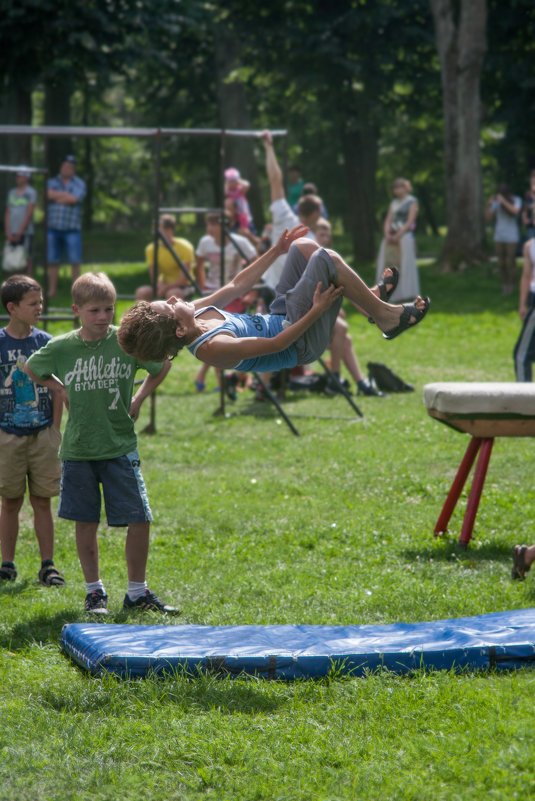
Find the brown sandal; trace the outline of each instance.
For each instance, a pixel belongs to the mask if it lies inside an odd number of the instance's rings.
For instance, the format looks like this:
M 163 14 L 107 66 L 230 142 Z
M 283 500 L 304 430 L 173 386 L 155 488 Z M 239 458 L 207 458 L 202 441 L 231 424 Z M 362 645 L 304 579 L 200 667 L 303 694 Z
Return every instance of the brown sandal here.
M 511 573 L 512 580 L 524 580 L 526 573 L 528 573 L 532 565 L 526 565 L 524 557 L 528 547 L 524 545 L 516 545 L 513 549 L 513 567 Z
M 48 587 L 55 586 L 65 586 L 65 580 L 62 574 L 58 571 L 54 565 L 47 565 L 41 568 L 38 574 L 38 578 L 41 585 Z

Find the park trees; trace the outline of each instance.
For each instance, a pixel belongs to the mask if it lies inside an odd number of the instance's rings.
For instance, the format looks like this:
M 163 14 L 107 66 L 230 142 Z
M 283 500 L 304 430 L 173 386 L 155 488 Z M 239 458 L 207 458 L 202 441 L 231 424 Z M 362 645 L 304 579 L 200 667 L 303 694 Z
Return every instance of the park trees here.
M 485 235 L 483 211 L 480 141 L 481 113 L 480 82 L 481 72 L 486 46 L 486 0 L 431 0 L 441 70 L 444 124 L 444 149 L 447 219 L 447 234 L 441 257 L 446 265 L 455 269 L 463 262 L 469 262 L 481 258 L 484 252 Z
M 517 0 L 505 7 L 496 0 L 278 0 L 260 6 L 248 0 L 78 0 L 21 0 L 7 4 L 0 33 L 0 122 L 46 122 L 51 124 L 140 125 L 178 127 L 287 127 L 289 158 L 300 162 L 307 177 L 317 183 L 332 216 L 343 219 L 359 261 L 372 259 L 391 180 L 398 172 L 412 179 L 421 205 L 421 220 L 435 229 L 447 213 L 448 232 L 443 257 L 452 267 L 481 255 L 484 241 L 480 142 L 506 175 L 520 175 L 532 152 L 530 133 L 535 115 L 531 58 L 534 46 L 535 14 L 529 0 Z M 185 140 L 164 142 L 164 190 L 204 203 L 219 202 L 220 183 L 218 142 Z M 111 197 L 105 206 L 106 170 L 129 145 L 89 140 L 77 149 L 90 190 L 93 182 L 101 211 L 120 207 L 121 197 Z M 255 177 L 262 150 L 245 138 L 234 152 L 230 143 L 225 155 L 253 181 L 252 205 L 259 220 L 266 197 L 263 170 Z M 0 147 L 26 148 L 26 152 L 4 154 L 0 160 L 29 161 L 29 139 L 0 140 Z M 68 144 L 64 140 L 50 141 L 52 170 Z M 132 156 L 137 181 L 146 190 L 151 180 Z M 127 194 L 128 171 L 122 166 L 119 195 Z M 39 95 L 38 118 L 31 106 Z M 139 186 L 129 194 L 138 203 Z M 486 26 L 491 47 L 485 53 Z M 484 63 L 482 102 L 480 98 L 480 82 Z M 100 175 L 93 170 L 98 159 Z

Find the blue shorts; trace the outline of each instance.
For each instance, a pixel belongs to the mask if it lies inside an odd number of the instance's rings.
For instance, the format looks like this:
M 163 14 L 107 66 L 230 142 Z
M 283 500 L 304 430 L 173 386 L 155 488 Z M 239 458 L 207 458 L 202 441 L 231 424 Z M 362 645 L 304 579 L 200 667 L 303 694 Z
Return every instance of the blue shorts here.
M 100 485 L 102 485 L 107 522 L 109 526 L 126 526 L 132 523 L 151 522 L 153 519 L 143 478 L 141 473 L 139 456 L 137 450 L 126 455 L 106 460 L 84 461 L 63 461 L 58 517 L 79 522 L 99 523 L 101 511 L 101 498 Z
M 65 231 L 53 229 L 48 229 L 47 234 L 47 261 L 51 264 L 56 264 L 61 261 L 62 253 L 65 252 L 67 263 L 74 264 L 80 264 L 82 260 L 82 255 L 81 234 L 80 230 Z

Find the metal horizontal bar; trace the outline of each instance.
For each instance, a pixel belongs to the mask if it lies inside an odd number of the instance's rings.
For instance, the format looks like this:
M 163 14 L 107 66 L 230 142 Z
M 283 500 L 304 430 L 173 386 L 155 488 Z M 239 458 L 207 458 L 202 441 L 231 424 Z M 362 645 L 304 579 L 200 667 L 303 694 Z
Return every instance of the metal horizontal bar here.
M 219 136 L 223 135 L 233 137 L 259 137 L 263 136 L 263 131 L 228 129 L 166 128 L 88 127 L 66 126 L 40 126 L 18 125 L 0 125 L 0 135 L 28 135 L 65 136 L 146 137 L 152 137 L 157 135 L 166 136 Z M 270 133 L 275 137 L 288 135 L 286 130 L 275 130 Z
M 32 173 L 41 173 L 45 174 L 49 171 L 45 168 L 37 168 L 24 165 L 13 166 L 7 165 L 0 165 L 0 172 L 11 173 L 17 173 L 22 170 Z
M 197 207 L 159 207 L 159 213 L 214 213 L 223 214 L 224 210 L 219 208 Z

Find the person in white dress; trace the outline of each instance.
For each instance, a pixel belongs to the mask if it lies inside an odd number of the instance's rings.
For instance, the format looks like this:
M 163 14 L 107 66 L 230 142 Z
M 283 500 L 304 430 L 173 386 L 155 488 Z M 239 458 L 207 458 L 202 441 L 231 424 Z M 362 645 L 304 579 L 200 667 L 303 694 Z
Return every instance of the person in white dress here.
M 379 281 L 382 276 L 386 266 L 396 266 L 400 273 L 398 285 L 391 298 L 392 302 L 397 302 L 408 299 L 420 294 L 420 286 L 416 255 L 415 241 L 413 232 L 418 214 L 418 202 L 415 196 L 411 194 L 411 185 L 409 181 L 403 178 L 396 178 L 393 184 L 394 199 L 390 204 L 383 226 L 384 237 L 379 250 L 376 273 Z

